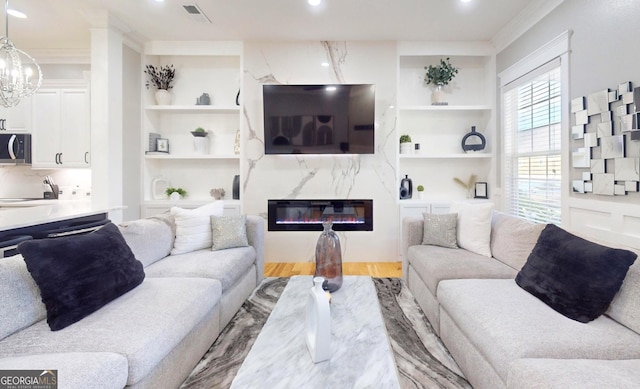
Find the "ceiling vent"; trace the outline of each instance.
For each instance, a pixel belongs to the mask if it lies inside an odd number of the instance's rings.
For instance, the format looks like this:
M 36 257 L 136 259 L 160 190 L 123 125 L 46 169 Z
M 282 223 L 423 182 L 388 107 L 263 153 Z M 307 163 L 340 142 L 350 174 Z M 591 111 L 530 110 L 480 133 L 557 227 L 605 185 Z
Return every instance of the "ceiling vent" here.
M 211 23 L 212 23 L 210 19 L 205 15 L 197 4 L 183 4 L 183 7 L 191 19 L 198 22 Z

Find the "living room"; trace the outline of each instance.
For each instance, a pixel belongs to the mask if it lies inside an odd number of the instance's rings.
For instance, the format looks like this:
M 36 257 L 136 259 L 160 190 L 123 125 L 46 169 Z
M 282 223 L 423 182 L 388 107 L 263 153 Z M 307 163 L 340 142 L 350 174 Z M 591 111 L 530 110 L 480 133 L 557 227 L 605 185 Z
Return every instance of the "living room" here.
M 561 227 L 576 234 L 617 245 L 640 249 L 640 194 L 636 184 L 620 192 L 598 194 L 584 189 L 592 181 L 589 168 L 575 166 L 576 150 L 585 143 L 571 135 L 575 117 L 570 107 L 573 100 L 605 90 L 620 91 L 621 84 L 640 85 L 633 42 L 639 31 L 635 19 L 640 13 L 640 5 L 627 1 L 559 0 L 520 3 L 520 10 L 487 40 L 461 40 L 423 38 L 393 39 L 384 34 L 352 39 L 308 37 L 308 33 L 289 39 L 166 40 L 149 37 L 140 41 L 137 30 L 112 13 L 96 12 L 84 38 L 90 45 L 84 48 L 25 46 L 9 27 L 17 47 L 40 59 L 44 77 L 86 79 L 90 85 L 91 164 L 89 168 L 60 169 L 7 166 L 0 167 L 0 198 L 40 196 L 43 176 L 50 175 L 65 188 L 90 188 L 92 206 L 108 210 L 113 222 L 130 222 L 176 205 L 191 209 L 214 200 L 209 190 L 222 188 L 229 211 L 268 219 L 268 200 L 279 199 L 373 199 L 373 230 L 340 232 L 344 262 L 401 262 L 403 216 L 420 215 L 424 209 L 468 198 L 468 191 L 454 183 L 454 177 L 464 181 L 474 173 L 478 182 L 487 182 L 488 200 L 499 210 L 509 210 L 510 195 L 506 189 L 502 95 L 510 83 L 551 52 L 562 58 L 562 129 L 560 199 Z M 265 155 L 262 89 L 263 84 L 375 84 L 375 153 L 356 155 Z M 430 105 L 431 88 L 412 73 L 447 57 L 461 70 L 445 94 L 451 105 L 485 105 L 480 111 L 445 119 L 446 128 L 427 131 L 416 126 L 410 105 Z M 175 113 L 154 108 L 153 88 L 147 90 L 144 70 L 149 61 L 157 65 L 176 64 L 177 71 L 172 105 L 191 105 L 205 92 L 218 104 L 231 109 L 212 120 L 199 112 Z M 264 230 L 264 262 L 314 263 L 318 232 L 299 232 Z M 481 158 L 434 158 L 402 157 L 398 151 L 400 135 L 408 134 L 425 149 L 457 145 L 473 124 L 486 136 L 487 145 Z M 147 156 L 149 132 L 168 137 L 175 154 L 191 147 L 192 135 L 198 120 L 205 121 L 212 152 L 225 157 L 169 160 Z M 192 60 L 203 52 L 216 53 L 222 74 L 210 88 L 192 79 L 197 65 L 180 63 L 182 57 Z M 153 197 L 157 180 L 186 189 L 189 195 L 175 202 Z M 412 200 L 399 200 L 399 183 L 406 173 L 413 181 L 414 191 Z M 623 158 L 639 160 L 640 142 L 628 139 Z M 233 178 L 239 175 L 239 199 L 233 198 Z M 417 185 L 425 186 L 425 199 L 417 199 Z M 239 153 L 234 155 L 235 132 L 239 130 Z M 470 95 L 468 85 L 478 77 L 482 79 Z M 574 191 L 574 181 L 583 182 L 582 190 Z M 173 124 L 180 130 L 167 128 Z

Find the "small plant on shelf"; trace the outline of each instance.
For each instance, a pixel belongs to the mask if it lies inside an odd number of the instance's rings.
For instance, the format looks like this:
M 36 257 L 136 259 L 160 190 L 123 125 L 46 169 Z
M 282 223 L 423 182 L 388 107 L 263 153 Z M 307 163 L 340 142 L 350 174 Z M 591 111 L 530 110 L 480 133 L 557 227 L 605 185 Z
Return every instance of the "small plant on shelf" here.
M 410 136 L 405 134 L 400 136 L 400 143 L 411 143 L 412 141 Z
M 424 186 L 422 185 L 418 185 L 417 187 L 417 191 L 419 192 L 423 192 L 424 190 Z
M 400 153 L 403 154 L 409 154 L 411 151 L 411 144 L 412 140 L 410 136 L 405 134 L 400 136 Z
M 425 78 L 424 77 L 425 84 L 432 84 L 436 86 L 441 86 L 448 85 L 459 71 L 459 68 L 454 67 L 450 62 L 450 58 L 448 56 L 446 60 L 440 59 L 440 65 L 436 66 L 430 65 L 424 67 L 426 71 Z
M 166 195 L 171 199 L 173 200 L 181 198 L 186 196 L 187 194 L 186 190 L 185 190 L 181 188 L 168 187 L 165 191 Z
M 195 137 L 206 137 L 208 134 L 208 132 L 201 127 L 199 127 L 194 130 L 195 131 L 191 131 L 191 134 Z
M 146 65 L 146 70 L 144 71 L 149 77 L 145 85 L 147 89 L 152 86 L 160 90 L 168 90 L 173 87 L 172 83 L 173 83 L 175 76 L 175 70 L 173 65 L 167 65 L 156 67 L 153 65 Z

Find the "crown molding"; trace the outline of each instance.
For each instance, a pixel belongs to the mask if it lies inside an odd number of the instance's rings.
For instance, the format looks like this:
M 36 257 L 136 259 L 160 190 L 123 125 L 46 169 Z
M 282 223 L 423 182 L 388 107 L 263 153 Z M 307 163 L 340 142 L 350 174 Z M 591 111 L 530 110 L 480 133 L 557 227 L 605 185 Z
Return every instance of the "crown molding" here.
M 514 18 L 497 33 L 490 41 L 496 49 L 496 52 L 500 52 L 531 28 L 557 7 L 565 1 L 563 0 L 537 0 L 532 2 L 526 7 Z

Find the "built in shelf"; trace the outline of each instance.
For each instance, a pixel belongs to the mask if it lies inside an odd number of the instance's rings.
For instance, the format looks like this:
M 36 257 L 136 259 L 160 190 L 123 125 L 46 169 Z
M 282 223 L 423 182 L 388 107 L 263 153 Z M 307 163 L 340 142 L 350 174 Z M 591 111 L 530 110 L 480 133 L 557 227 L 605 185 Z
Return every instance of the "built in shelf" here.
M 399 109 L 403 111 L 488 111 L 492 110 L 492 107 L 488 105 L 412 105 L 408 106 L 401 106 Z
M 149 111 L 167 112 L 196 113 L 239 113 L 241 107 L 237 106 L 226 106 L 204 105 L 148 105 L 145 109 Z
M 449 154 L 399 154 L 400 159 L 469 159 L 490 158 L 493 156 L 488 153 L 482 153 L 480 154 L 476 153 L 472 154 L 453 153 Z
M 193 206 L 199 206 L 208 204 L 217 200 L 210 198 L 205 198 L 193 199 L 185 198 L 187 199 L 175 200 L 164 199 L 162 200 L 145 200 L 143 205 L 152 206 L 182 206 L 186 207 Z M 240 205 L 240 200 L 227 199 L 223 199 L 225 205 Z
M 157 159 L 180 160 L 239 160 L 240 156 L 235 154 L 231 155 L 200 154 L 145 154 L 145 159 Z

